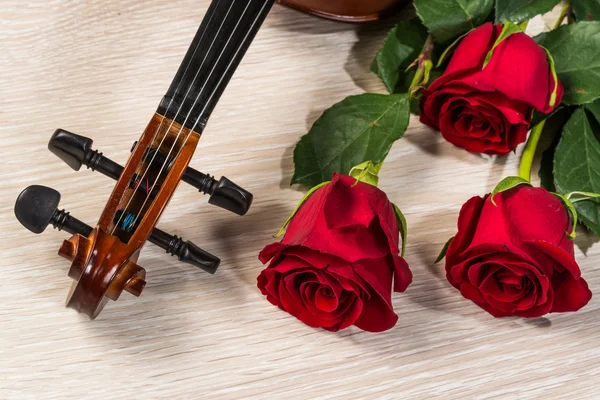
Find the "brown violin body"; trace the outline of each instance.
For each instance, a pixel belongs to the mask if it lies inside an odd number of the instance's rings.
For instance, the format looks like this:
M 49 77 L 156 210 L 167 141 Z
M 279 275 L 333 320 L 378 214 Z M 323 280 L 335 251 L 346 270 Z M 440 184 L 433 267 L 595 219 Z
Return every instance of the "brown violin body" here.
M 408 0 L 277 0 L 282 4 L 298 10 L 326 18 L 346 22 L 367 22 L 377 20 L 384 16 L 395 8 L 404 4 L 408 3 Z

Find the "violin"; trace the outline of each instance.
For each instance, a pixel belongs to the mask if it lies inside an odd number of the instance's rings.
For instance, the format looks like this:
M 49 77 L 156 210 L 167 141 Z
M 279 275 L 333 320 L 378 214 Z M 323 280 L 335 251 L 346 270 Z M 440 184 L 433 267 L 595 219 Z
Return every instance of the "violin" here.
M 408 0 L 278 0 L 278 2 L 289 7 L 321 17 L 346 22 L 366 22 L 378 20 L 403 4 L 407 4 Z
M 93 148 L 91 139 L 60 129 L 53 134 L 48 145 L 48 149 L 74 170 L 78 170 L 84 165 L 117 181 L 96 226 L 92 227 L 59 209 L 60 193 L 52 188 L 36 185 L 26 188 L 18 197 L 14 209 L 16 217 L 24 227 L 34 233 L 42 233 L 49 224 L 59 230 L 64 230 L 74 235 L 63 242 L 58 253 L 72 263 L 67 275 L 74 280 L 66 301 L 66 306 L 86 315 L 91 319 L 96 318 L 109 300 L 116 301 L 124 291 L 139 297 L 146 283 L 146 271 L 136 263 L 147 240 L 184 262 L 214 274 L 221 260 L 191 242 L 156 228 L 161 215 L 181 180 L 210 196 L 209 203 L 241 215 L 245 215 L 251 205 L 253 197 L 251 193 L 224 177 L 218 179 L 188 167 L 202 133 L 214 108 L 272 6 L 275 0 L 213 0 L 168 90 L 141 136 L 133 145 L 129 159 L 124 167 L 109 159 Z

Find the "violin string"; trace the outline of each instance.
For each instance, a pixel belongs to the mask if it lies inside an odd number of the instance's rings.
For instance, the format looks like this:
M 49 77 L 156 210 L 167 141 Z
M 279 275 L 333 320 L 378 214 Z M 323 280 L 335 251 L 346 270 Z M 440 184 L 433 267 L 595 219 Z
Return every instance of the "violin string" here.
M 218 89 L 226 75 L 228 74 L 229 70 L 236 59 L 239 53 L 246 43 L 247 40 L 260 18 L 265 9 L 270 2 L 266 0 L 260 10 L 237 49 L 226 68 L 224 72 L 221 76 L 218 82 L 208 99 L 205 103 L 204 107 L 200 113 L 198 119 L 195 123 L 192 128 L 188 133 L 184 141 L 185 144 L 189 139 L 191 135 L 200 121 L 202 116 L 210 104 L 211 101 L 215 94 L 217 93 Z M 175 157 L 176 160 L 183 150 L 183 146 L 182 146 Z M 171 150 L 174 148 L 172 146 Z
M 193 62 L 193 58 L 200 47 L 202 40 L 208 29 L 205 29 L 202 34 L 187 64 L 173 95 L 169 101 L 169 102 L 164 113 L 161 117 L 160 122 L 158 126 L 155 130 L 152 138 L 148 145 L 147 144 L 146 150 L 150 149 L 162 127 L 166 117 L 164 117 L 168 114 L 175 99 L 179 93 L 181 87 L 184 81 L 183 77 L 184 78 Z M 146 151 L 143 158 L 142 162 L 146 162 L 149 156 L 150 151 Z M 216 13 L 212 13 L 210 17 L 206 26 L 209 26 L 213 18 Z M 141 183 L 145 174 L 145 172 L 139 180 Z M 217 8 L 221 0 L 217 0 Z
M 171 105 L 184 79 L 185 73 L 193 61 L 193 56 L 202 44 L 202 39 L 209 28 L 210 23 L 216 12 L 214 12 L 211 16 L 201 37 L 188 64 L 174 95 L 169 104 L 167 109 L 161 119 L 160 125 L 155 132 L 152 140 L 145 149 L 150 149 L 160 130 Z M 205 55 L 201 64 L 195 74 L 183 98 L 187 97 L 195 82 L 218 36 L 222 29 L 226 19 L 230 12 L 235 1 L 233 0 L 210 45 Z M 168 135 L 165 134 L 157 147 L 157 151 L 153 153 L 153 155 L 139 179 L 142 181 L 146 176 L 164 141 Z M 120 224 L 122 219 L 125 215 L 134 197 L 133 193 L 125 206 L 122 213 L 113 227 L 111 234 L 112 235 Z M 174 122 L 183 108 L 184 102 L 182 102 L 170 124 L 166 131 L 168 134 Z M 148 194 L 142 206 L 139 208 L 142 210 L 149 196 Z M 147 156 L 151 153 L 148 151 L 144 160 L 147 161 Z M 156 184 L 156 182 L 160 177 L 160 172 L 155 182 L 152 187 Z M 186 117 L 186 121 L 193 108 L 192 108 Z M 163 165 L 168 162 L 168 156 Z M 217 7 L 221 0 L 217 0 Z M 176 138 L 174 145 L 178 142 Z
M 176 137 L 165 158 L 165 161 L 161 167 L 152 186 L 155 186 L 168 162 L 168 160 L 175 147 L 180 136 L 183 131 L 188 120 L 192 113 L 194 108 L 201 97 L 212 75 L 228 47 L 247 11 L 252 1 L 249 0 L 246 5 L 241 15 L 237 21 L 231 34 L 228 38 L 210 72 L 198 94 L 178 132 Z M 209 99 L 212 99 L 224 77 L 227 73 L 232 64 L 252 29 L 260 17 L 259 13 L 234 55 L 211 94 Z M 201 119 L 201 117 L 210 101 L 208 100 L 203 110 L 198 117 L 192 128 L 187 135 L 175 158 L 176 160 L 181 153 L 185 144 Z M 141 207 L 142 210 L 150 197 L 151 196 L 147 195 Z M 230 6 L 230 10 L 233 5 L 237 0 L 233 0 Z M 172 122 L 167 132 L 168 132 L 172 126 L 175 120 L 174 118 Z M 133 223 L 134 226 L 139 216 L 138 214 Z M 266 0 L 265 5 L 269 3 Z M 215 38 L 218 36 L 219 30 Z

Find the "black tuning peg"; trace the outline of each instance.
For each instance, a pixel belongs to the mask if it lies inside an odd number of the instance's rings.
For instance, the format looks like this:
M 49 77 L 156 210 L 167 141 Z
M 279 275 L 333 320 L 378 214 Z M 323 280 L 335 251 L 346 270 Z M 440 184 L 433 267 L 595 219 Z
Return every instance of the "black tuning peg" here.
M 34 184 L 25 189 L 17 198 L 14 210 L 16 217 L 23 226 L 32 232 L 37 234 L 42 233 L 50 223 L 55 229 L 64 230 L 72 234 L 80 234 L 88 237 L 93 228 L 72 216 L 67 211 L 58 209 L 61 196 L 59 192 L 51 188 Z M 151 234 L 148 240 L 181 261 L 195 266 L 213 275 L 216 271 L 220 263 L 220 259 L 213 255 L 203 250 L 193 243 L 155 228 Z
M 74 170 L 79 170 L 83 164 L 89 169 L 95 170 L 113 179 L 118 180 L 123 170 L 122 166 L 103 156 L 103 154 L 92 148 L 93 140 L 64 130 L 58 129 L 53 135 L 48 144 L 49 150 L 56 155 Z M 218 181 L 209 175 L 188 167 L 182 177 L 183 181 L 198 189 L 202 193 L 210 195 L 209 203 L 240 215 L 246 214 L 252 203 L 253 195 L 225 177 L 221 177 Z M 148 149 L 154 153 L 150 159 L 159 164 L 163 164 L 166 160 L 164 155 L 154 149 Z M 139 190 L 147 190 L 141 184 Z M 134 143 L 133 149 L 138 143 Z

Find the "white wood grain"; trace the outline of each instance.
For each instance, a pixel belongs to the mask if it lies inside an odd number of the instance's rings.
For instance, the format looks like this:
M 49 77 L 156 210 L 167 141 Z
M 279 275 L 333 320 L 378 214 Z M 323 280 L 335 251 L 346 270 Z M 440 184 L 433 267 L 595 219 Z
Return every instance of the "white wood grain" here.
M 224 259 L 220 271 L 213 277 L 177 262 L 149 244 L 139 262 L 148 270 L 148 285 L 140 299 L 125 294 L 92 322 L 62 306 L 71 281 L 66 274 L 69 265 L 55 255 L 64 233 L 49 231 L 37 237 L 24 230 L 13 217 L 13 201 L 25 186 L 40 182 L 63 192 L 62 206 L 86 222 L 95 223 L 114 183 L 90 171 L 73 172 L 44 148 L 53 130 L 62 127 L 94 138 L 96 147 L 119 162 L 126 161 L 131 143 L 138 138 L 165 91 L 207 7 L 209 0 L 35 1 L 3 0 L 0 6 L 0 149 L 0 227 L 2 234 L 0 266 L 0 399 L 249 398 L 445 398 L 598 398 L 600 365 L 600 302 L 596 296 L 582 312 L 537 319 L 494 319 L 458 294 L 444 279 L 443 267 L 432 264 L 442 245 L 455 231 L 458 209 L 470 196 L 490 191 L 503 176 L 516 173 L 518 158 L 490 159 L 456 149 L 414 118 L 405 138 L 393 147 L 379 184 L 405 212 L 409 226 L 408 259 L 415 281 L 405 293 L 394 295 L 394 306 L 401 319 L 393 330 L 375 335 L 352 328 L 336 334 L 310 328 L 269 304 L 258 292 L 254 281 L 262 267 L 256 258 L 303 194 L 288 184 L 292 173 L 292 153 L 295 143 L 325 108 L 351 94 L 384 89 L 367 68 L 390 23 L 358 27 L 319 20 L 276 6 L 215 111 L 192 165 L 204 171 L 227 176 L 253 191 L 257 201 L 244 219 L 213 208 L 193 190 L 182 184 L 159 226 L 196 242 Z M 593 292 L 600 296 L 600 246 L 594 243 L 585 255 L 577 249 L 577 258 Z M 589 246 L 594 240 L 581 234 L 578 243 Z M 544 27 L 539 19 L 533 29 Z

